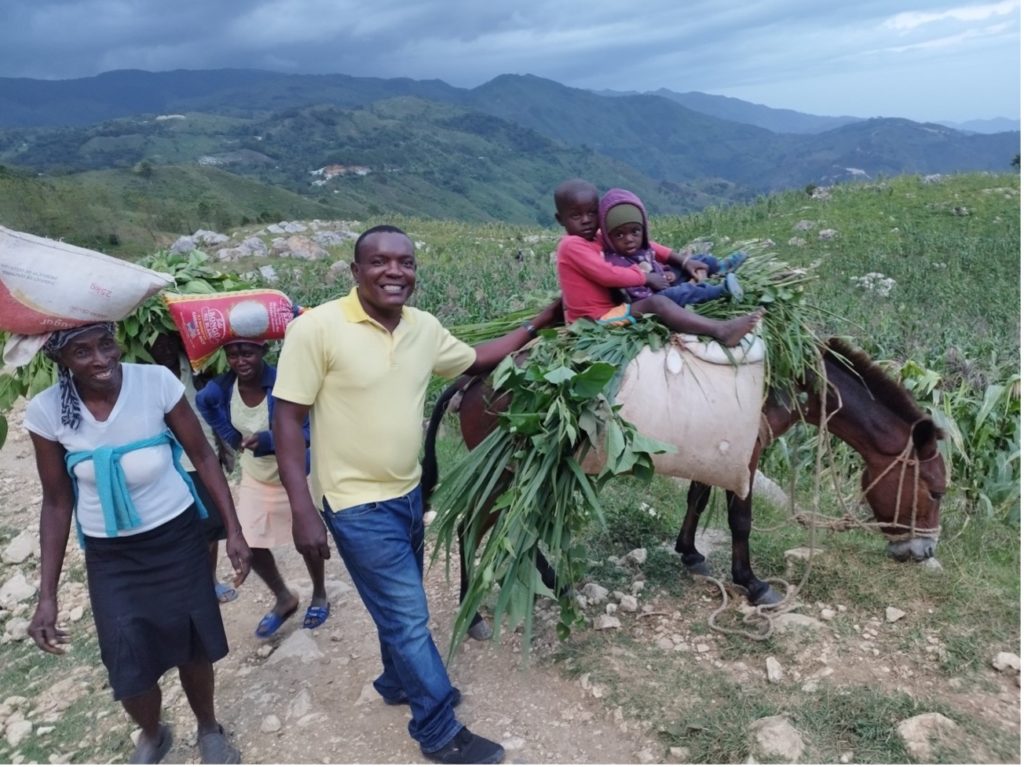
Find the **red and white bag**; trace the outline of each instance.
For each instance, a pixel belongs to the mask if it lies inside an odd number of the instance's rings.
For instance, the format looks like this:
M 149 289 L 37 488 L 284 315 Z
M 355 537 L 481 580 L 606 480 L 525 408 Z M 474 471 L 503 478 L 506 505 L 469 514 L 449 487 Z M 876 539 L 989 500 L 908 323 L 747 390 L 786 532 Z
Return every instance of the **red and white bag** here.
M 184 294 L 164 293 L 162 297 L 178 330 L 193 370 L 197 372 L 202 369 L 216 351 L 227 342 L 241 339 L 259 342 L 284 338 L 285 326 L 302 311 L 281 291 L 269 289 L 250 290 L 205 294 Z

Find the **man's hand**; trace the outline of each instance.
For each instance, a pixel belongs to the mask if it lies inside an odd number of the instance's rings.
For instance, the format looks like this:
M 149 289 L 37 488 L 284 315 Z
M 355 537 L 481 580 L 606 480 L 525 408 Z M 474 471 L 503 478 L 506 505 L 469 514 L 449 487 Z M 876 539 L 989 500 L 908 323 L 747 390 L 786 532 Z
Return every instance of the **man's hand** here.
M 70 640 L 68 633 L 56 626 L 57 604 L 55 600 L 49 599 L 40 599 L 29 625 L 28 632 L 39 648 L 51 654 L 60 655 L 65 653 L 64 645 L 68 644 Z
M 536 329 L 541 329 L 557 323 L 564 320 L 564 313 L 561 295 L 539 312 L 533 320 L 532 323 Z
M 292 523 L 293 539 L 296 550 L 304 557 L 325 560 L 330 559 L 331 553 L 327 538 L 327 533 L 322 520 L 312 506 L 303 513 L 296 513 L 293 505 Z
M 248 449 L 254 451 L 259 445 L 259 438 L 254 434 L 243 438 L 240 443 L 241 449 Z

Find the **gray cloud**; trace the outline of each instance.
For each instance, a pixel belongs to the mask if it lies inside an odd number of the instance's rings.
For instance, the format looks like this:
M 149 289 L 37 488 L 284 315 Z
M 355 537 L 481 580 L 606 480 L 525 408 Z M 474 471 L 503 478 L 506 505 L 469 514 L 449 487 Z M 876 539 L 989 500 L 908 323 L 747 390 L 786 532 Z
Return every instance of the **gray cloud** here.
M 502 73 L 530 73 L 577 87 L 642 91 L 664 87 L 679 91 L 699 90 L 817 114 L 896 115 L 919 119 L 960 119 L 1020 115 L 1019 5 L 1013 0 L 909 0 L 895 5 L 889 0 L 836 4 L 810 0 L 650 0 L 631 5 L 589 0 L 533 0 L 511 4 L 480 3 L 474 0 L 28 0 L 5 0 L 0 11 L 0 77 L 77 78 L 115 69 L 258 68 L 300 73 L 343 73 L 360 76 L 438 78 L 461 87 L 474 87 Z

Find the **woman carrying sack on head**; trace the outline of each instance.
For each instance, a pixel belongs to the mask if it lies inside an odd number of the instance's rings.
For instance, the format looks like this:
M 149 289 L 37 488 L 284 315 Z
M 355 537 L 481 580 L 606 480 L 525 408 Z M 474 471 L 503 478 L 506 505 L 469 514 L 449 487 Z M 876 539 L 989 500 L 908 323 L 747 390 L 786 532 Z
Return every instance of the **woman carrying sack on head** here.
M 176 377 L 163 366 L 123 363 L 111 321 L 51 333 L 42 351 L 58 365 L 58 382 L 30 400 L 24 420 L 33 444 L 43 494 L 40 523 L 41 566 L 39 599 L 28 632 L 41 650 L 60 655 L 70 636 L 56 625 L 58 611 L 57 590 L 73 514 L 84 551 L 90 599 L 101 653 L 114 697 L 142 730 L 129 762 L 158 763 L 169 750 L 173 738 L 169 727 L 161 722 L 161 675 L 175 666 L 197 722 L 197 739 L 202 763 L 239 763 L 241 753 L 230 743 L 214 712 L 214 662 L 227 655 L 228 649 L 200 521 L 206 511 L 195 503 L 193 490 L 177 457 L 183 447 L 212 496 L 227 531 L 226 549 L 239 585 L 249 573 L 251 554 L 238 522 L 227 482 Z

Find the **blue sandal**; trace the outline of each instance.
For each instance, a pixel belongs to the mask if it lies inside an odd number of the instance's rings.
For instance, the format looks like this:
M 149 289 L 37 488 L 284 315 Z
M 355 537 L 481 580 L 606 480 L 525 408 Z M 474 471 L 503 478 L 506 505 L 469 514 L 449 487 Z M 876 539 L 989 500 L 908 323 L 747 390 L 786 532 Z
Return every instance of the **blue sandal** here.
M 297 605 L 283 615 L 279 615 L 272 611 L 267 613 L 260 621 L 256 629 L 255 634 L 257 638 L 264 639 L 269 638 L 277 632 L 287 619 L 291 617 L 297 610 Z
M 303 622 L 303 628 L 308 629 L 313 629 L 322 625 L 327 619 L 330 613 L 330 606 L 329 603 L 323 606 L 315 606 L 311 605 L 307 610 Z

